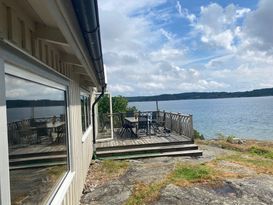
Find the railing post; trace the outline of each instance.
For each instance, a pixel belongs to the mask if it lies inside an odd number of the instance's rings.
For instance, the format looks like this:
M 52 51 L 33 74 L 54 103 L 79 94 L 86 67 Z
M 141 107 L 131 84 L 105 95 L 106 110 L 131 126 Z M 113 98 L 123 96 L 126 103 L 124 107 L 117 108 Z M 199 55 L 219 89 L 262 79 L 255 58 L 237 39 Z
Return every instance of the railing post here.
M 190 121 L 189 134 L 190 139 L 191 137 L 192 143 L 194 141 L 193 130 L 193 122 L 192 115 L 189 115 Z
M 166 128 L 166 114 L 164 109 L 163 113 L 163 117 L 164 129 Z
M 173 124 L 172 122 L 173 120 L 173 115 L 174 114 L 170 113 L 170 129 L 172 132 L 173 129 L 172 123 Z

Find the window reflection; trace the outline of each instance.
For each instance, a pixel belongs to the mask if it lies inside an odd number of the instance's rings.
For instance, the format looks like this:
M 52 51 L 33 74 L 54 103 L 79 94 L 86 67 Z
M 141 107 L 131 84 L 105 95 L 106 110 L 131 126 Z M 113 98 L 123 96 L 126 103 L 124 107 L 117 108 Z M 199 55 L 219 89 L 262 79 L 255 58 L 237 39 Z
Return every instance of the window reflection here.
M 43 204 L 47 201 L 58 184 L 61 180 L 68 169 L 68 159 L 66 107 L 66 95 L 65 91 L 43 85 L 15 77 L 10 75 L 5 75 L 6 87 L 7 110 L 8 130 L 9 153 L 10 173 L 11 195 L 12 204 Z
M 84 133 L 91 123 L 90 108 L 90 96 L 86 94 L 81 93 L 80 100 L 81 98 L 81 109 L 82 125 L 82 130 Z

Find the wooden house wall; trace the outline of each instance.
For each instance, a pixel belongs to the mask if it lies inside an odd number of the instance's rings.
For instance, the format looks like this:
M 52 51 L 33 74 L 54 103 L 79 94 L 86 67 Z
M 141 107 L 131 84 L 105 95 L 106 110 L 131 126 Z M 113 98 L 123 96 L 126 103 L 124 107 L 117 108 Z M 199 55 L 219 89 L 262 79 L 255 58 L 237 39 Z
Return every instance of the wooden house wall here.
M 19 48 L 27 52 L 28 54 L 33 56 L 57 71 L 71 79 L 70 84 L 69 93 L 70 137 L 71 150 L 70 151 L 72 164 L 71 171 L 75 173 L 74 177 L 62 202 L 63 205 L 74 205 L 79 204 L 80 197 L 84 186 L 85 179 L 92 156 L 92 129 L 89 134 L 89 135 L 83 143 L 82 140 L 81 112 L 80 95 L 79 75 L 77 73 L 73 73 L 73 65 L 63 62 L 61 53 L 54 45 L 42 39 L 35 38 L 35 22 L 15 4 L 15 1 L 0 0 L 0 38 L 7 40 Z

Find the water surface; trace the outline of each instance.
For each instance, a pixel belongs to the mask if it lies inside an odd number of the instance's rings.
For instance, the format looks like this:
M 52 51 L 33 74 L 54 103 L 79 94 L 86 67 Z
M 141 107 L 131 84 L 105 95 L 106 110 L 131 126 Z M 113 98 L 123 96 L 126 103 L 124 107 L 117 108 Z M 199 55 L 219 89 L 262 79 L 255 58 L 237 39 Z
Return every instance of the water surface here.
M 219 133 L 227 135 L 234 135 L 242 138 L 255 139 L 273 140 L 273 97 L 254 97 L 250 98 L 235 98 L 213 99 L 184 100 L 168 101 L 159 101 L 159 109 L 174 112 L 178 112 L 193 115 L 194 128 L 198 130 L 208 138 L 213 138 Z M 136 106 L 140 111 L 156 110 L 156 102 L 131 102 L 128 106 Z

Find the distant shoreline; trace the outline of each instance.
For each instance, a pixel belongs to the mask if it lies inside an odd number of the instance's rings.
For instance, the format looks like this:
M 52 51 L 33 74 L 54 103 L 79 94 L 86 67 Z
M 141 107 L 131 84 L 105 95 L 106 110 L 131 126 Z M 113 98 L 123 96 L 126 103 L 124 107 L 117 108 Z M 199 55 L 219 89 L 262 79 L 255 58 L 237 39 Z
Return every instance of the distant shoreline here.
M 130 102 L 135 102 L 156 101 L 165 101 L 180 100 L 184 100 L 205 99 L 212 99 L 233 98 L 254 97 L 264 97 L 273 96 L 273 88 L 266 88 L 262 89 L 258 89 L 250 91 L 238 92 L 193 92 L 174 94 L 166 94 L 150 96 L 144 96 L 126 97 L 129 103 Z

